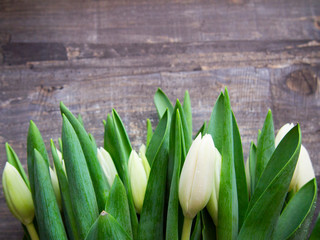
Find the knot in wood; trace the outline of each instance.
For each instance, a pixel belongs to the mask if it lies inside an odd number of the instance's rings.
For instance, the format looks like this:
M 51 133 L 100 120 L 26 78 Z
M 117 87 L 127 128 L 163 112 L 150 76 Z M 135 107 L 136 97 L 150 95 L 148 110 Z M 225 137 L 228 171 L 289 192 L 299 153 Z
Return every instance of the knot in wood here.
M 297 92 L 304 95 L 309 95 L 314 94 L 317 90 L 318 85 L 318 81 L 317 74 L 310 69 L 301 69 L 303 70 L 298 70 L 293 72 L 288 75 L 287 76 L 286 80 L 286 84 L 291 91 Z

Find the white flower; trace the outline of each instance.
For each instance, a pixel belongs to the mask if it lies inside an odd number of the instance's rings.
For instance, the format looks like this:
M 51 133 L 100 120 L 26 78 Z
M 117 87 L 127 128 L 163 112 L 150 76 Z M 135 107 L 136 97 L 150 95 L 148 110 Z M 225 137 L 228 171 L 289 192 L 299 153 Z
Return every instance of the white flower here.
M 211 135 L 205 135 L 202 139 L 200 133 L 199 135 L 192 144 L 186 157 L 181 173 L 179 185 L 179 200 L 185 217 L 189 219 L 193 219 L 198 212 L 204 208 L 207 204 L 213 191 L 214 177 L 213 171 L 214 167 L 215 147 Z
M 308 182 L 312 179 L 315 178 L 315 175 L 310 157 L 309 156 L 308 152 L 305 147 L 301 144 L 301 147 L 299 156 L 293 176 L 289 187 L 289 191 L 294 190 L 292 191 L 296 192 Z M 275 144 L 276 148 L 277 146 L 285 135 L 294 127 L 294 124 L 290 124 L 288 123 L 283 126 L 279 130 L 275 139 Z
M 129 175 L 132 192 L 133 201 L 136 209 L 137 213 L 141 213 L 142 208 L 146 189 L 148 180 L 148 175 L 146 170 L 145 169 L 143 161 L 133 149 L 128 160 L 128 165 Z M 150 172 L 150 167 L 147 161 L 146 162 L 147 166 L 148 167 Z
M 16 168 L 7 162 L 4 169 L 2 179 L 3 189 L 5 198 L 8 206 L 13 215 L 21 222 L 25 225 L 29 225 L 33 221 L 34 217 L 34 206 L 31 193 L 29 189 L 19 173 Z
M 117 175 L 117 171 L 114 164 L 112 159 L 110 155 L 104 148 L 101 147 L 97 149 L 97 156 L 103 171 L 106 177 L 110 187 L 112 186 L 115 176 Z

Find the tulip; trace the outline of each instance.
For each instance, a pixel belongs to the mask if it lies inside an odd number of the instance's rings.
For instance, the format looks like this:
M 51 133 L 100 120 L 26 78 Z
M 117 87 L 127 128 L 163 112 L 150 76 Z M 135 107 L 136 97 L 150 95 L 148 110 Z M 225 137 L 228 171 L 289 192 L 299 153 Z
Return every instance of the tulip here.
M 151 169 L 147 161 L 144 164 L 143 161 L 133 149 L 128 160 L 128 165 L 130 184 L 131 185 L 133 201 L 135 206 L 136 212 L 140 214 L 142 209 L 144 198 L 148 180 L 148 175 L 146 170 L 145 169 L 144 165 L 147 164 L 147 168 Z
M 301 144 L 301 147 L 299 156 L 293 176 L 291 182 L 290 181 L 289 191 L 293 190 L 293 192 L 296 192 L 303 186 L 312 179 L 315 178 L 315 175 L 310 157 L 305 147 Z M 275 144 L 276 148 L 277 146 L 285 135 L 294 127 L 294 124 L 290 124 L 288 123 L 283 126 L 279 130 L 275 139 Z
M 97 154 L 99 162 L 110 186 L 112 186 L 114 179 L 117 174 L 117 170 L 116 169 L 113 161 L 110 155 L 104 148 L 101 147 L 97 149 Z
M 215 164 L 214 158 L 216 154 L 214 144 L 211 136 L 207 134 L 202 138 L 200 133 L 192 144 L 187 155 L 181 172 L 179 184 L 179 200 L 185 217 L 183 226 L 182 239 L 189 239 L 191 229 L 192 221 L 196 214 L 206 206 L 209 200 L 213 190 L 214 178 L 213 171 Z
M 7 162 L 3 171 L 2 181 L 4 194 L 8 207 L 13 215 L 23 224 L 25 225 L 32 239 L 34 240 L 38 239 L 38 235 L 34 227 L 33 222 L 35 211 L 31 193 L 29 189 L 19 173 L 16 168 Z
M 53 171 L 51 167 L 49 167 L 50 177 L 51 177 L 51 181 L 53 188 L 54 192 L 58 205 L 60 212 L 62 208 L 62 204 L 60 190 L 58 178 L 56 173 L 55 168 Z
M 214 147 L 214 154 L 213 159 L 214 157 L 213 177 L 213 190 L 209 201 L 207 205 L 207 207 L 208 211 L 212 218 L 216 226 L 218 225 L 218 211 L 219 191 L 220 185 L 221 165 L 221 156 L 218 150 Z
M 142 160 L 143 165 L 148 179 L 150 172 L 151 169 L 150 166 L 146 157 L 146 146 L 143 144 L 142 144 L 139 150 L 139 156 Z

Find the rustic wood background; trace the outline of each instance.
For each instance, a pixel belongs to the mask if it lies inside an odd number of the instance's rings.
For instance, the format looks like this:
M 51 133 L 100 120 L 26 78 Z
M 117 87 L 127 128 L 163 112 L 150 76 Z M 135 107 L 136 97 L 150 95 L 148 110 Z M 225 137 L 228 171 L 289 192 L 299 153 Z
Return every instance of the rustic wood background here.
M 63 101 L 75 114 L 81 113 L 86 127 L 96 138 L 99 146 L 103 141 L 103 121 L 112 108 L 116 109 L 122 118 L 134 147 L 138 147 L 145 139 L 146 118 L 150 118 L 155 127 L 157 117 L 153 102 L 153 95 L 158 87 L 162 88 L 173 102 L 176 98 L 183 99 L 185 89 L 190 91 L 193 112 L 195 133 L 204 120 L 208 120 L 215 101 L 219 93 L 226 85 L 229 90 L 233 109 L 239 125 L 244 147 L 244 153 L 247 158 L 250 141 L 255 140 L 268 109 L 272 110 L 276 130 L 287 122 L 300 122 L 302 130 L 303 142 L 309 152 L 318 178 L 320 178 L 320 125 L 319 121 L 320 109 L 319 79 L 320 69 L 320 0 L 280 0 L 176 1 L 67 1 L 63 0 L 47 1 L 19 1 L 1 0 L 0 7 L 0 165 L 1 174 L 6 161 L 5 142 L 9 142 L 15 150 L 26 169 L 26 139 L 29 120 L 34 120 L 42 133 L 48 148 L 50 138 L 57 139 L 61 133 L 61 119 L 59 111 L 59 101 Z M 0 239 L 21 239 L 23 234 L 20 223 L 9 214 L 0 184 Z

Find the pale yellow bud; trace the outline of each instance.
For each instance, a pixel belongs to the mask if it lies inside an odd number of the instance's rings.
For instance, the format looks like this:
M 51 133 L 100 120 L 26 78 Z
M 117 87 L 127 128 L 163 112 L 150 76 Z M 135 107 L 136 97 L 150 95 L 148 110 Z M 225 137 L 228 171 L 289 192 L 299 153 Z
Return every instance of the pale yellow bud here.
M 289 191 L 293 190 L 295 193 L 309 181 L 314 178 L 315 178 L 315 174 L 313 168 L 311 160 L 307 151 L 305 147 L 301 144 L 301 147 L 299 156 L 293 176 L 291 182 L 290 181 Z M 294 124 L 290 123 L 292 124 L 287 123 L 282 127 L 280 128 L 275 139 L 275 144 L 276 148 L 277 146 L 285 135 L 294 127 Z
M 116 169 L 113 161 L 110 155 L 104 148 L 101 147 L 97 149 L 97 154 L 99 162 L 110 186 L 112 186 L 114 179 L 117 174 L 117 170 Z
M 142 160 L 143 165 L 148 179 L 150 172 L 151 169 L 148 161 L 145 154 L 146 154 L 146 148 L 144 144 L 142 144 L 139 150 L 139 156 Z
M 49 168 L 50 176 L 51 177 L 51 181 L 53 188 L 54 192 L 58 205 L 60 212 L 62 208 L 62 203 L 60 191 L 59 183 L 57 175 L 55 169 L 53 171 L 50 166 Z
M 133 200 L 137 213 L 141 213 L 142 208 L 146 189 L 148 180 L 148 176 L 145 169 L 143 162 L 143 161 L 134 150 L 132 150 L 128 162 L 128 168 L 131 187 Z M 146 163 L 149 165 L 147 161 Z
M 209 212 L 216 226 L 218 225 L 218 211 L 219 193 L 220 185 L 221 165 L 221 156 L 218 150 L 214 147 L 214 153 L 213 157 L 214 161 L 214 166 L 212 170 L 213 178 L 213 190 L 209 201 L 207 205 L 208 212 Z
M 3 188 L 4 194 L 8 207 L 12 213 L 19 221 L 25 225 L 29 225 L 33 221 L 34 217 L 34 206 L 31 193 L 29 189 L 19 173 L 16 168 L 11 165 L 11 164 L 7 162 L 4 169 L 2 179 Z
M 214 144 L 211 135 L 206 135 L 202 138 L 200 133 L 192 144 L 187 155 L 181 172 L 179 184 L 179 198 L 180 204 L 182 208 L 184 216 L 189 219 L 193 219 L 198 212 L 204 208 L 207 204 L 209 200 L 213 190 L 214 178 L 213 170 L 215 165 L 214 160 L 216 154 Z

